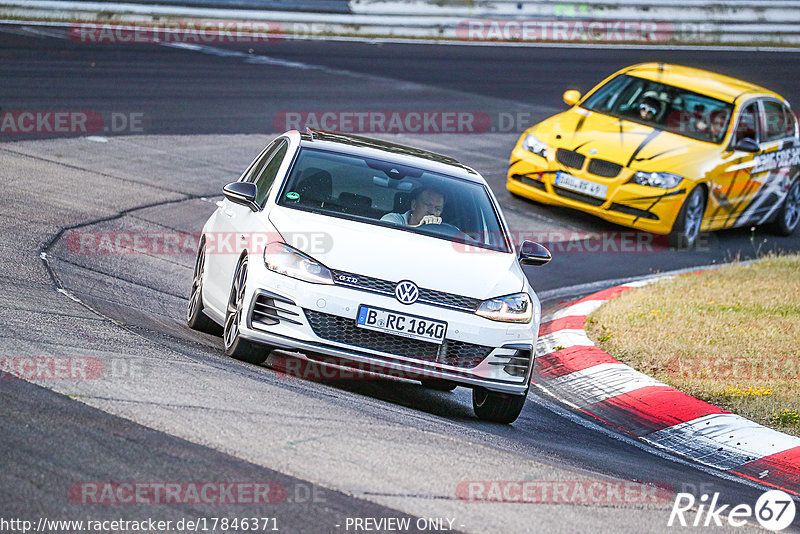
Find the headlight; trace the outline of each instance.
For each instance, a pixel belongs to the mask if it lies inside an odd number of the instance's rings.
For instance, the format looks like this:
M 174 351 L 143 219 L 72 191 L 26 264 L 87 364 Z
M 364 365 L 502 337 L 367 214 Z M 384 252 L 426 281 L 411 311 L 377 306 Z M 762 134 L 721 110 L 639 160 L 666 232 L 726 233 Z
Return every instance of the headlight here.
M 650 172 L 636 171 L 631 181 L 638 184 L 648 186 L 667 189 L 677 186 L 683 179 L 681 176 L 669 173 L 659 172 Z
M 533 306 L 530 298 L 527 293 L 520 293 L 496 298 L 483 301 L 475 313 L 478 315 L 494 321 L 527 323 L 531 321 L 533 313 Z
M 525 138 L 522 143 L 522 147 L 526 150 L 547 159 L 547 152 L 548 146 L 544 143 L 539 140 L 532 134 L 528 134 Z
M 290 277 L 317 284 L 333 284 L 333 278 L 330 270 L 326 267 L 309 256 L 281 242 L 274 242 L 267 245 L 264 252 L 264 261 L 267 269 Z

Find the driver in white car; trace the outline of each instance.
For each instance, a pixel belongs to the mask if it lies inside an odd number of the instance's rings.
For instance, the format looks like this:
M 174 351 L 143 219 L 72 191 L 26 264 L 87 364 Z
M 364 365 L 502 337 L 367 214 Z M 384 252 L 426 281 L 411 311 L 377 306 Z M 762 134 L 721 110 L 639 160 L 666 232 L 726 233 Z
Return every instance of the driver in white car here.
M 441 214 L 445 203 L 445 196 L 442 191 L 429 187 L 421 187 L 412 192 L 410 206 L 410 210 L 403 213 L 388 213 L 381 218 L 382 221 L 390 222 L 395 224 L 415 227 L 427 224 L 442 224 Z

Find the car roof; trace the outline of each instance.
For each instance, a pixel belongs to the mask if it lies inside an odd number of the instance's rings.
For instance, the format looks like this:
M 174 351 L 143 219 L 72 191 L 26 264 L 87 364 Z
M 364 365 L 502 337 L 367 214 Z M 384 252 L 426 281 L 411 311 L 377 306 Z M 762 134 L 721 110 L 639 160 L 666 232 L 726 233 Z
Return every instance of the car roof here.
M 760 86 L 735 78 L 700 69 L 662 63 L 643 63 L 626 68 L 619 72 L 629 74 L 646 79 L 660 82 L 706 95 L 726 102 L 733 103 L 741 96 L 748 94 L 755 96 L 770 96 L 785 101 L 780 95 Z
M 417 167 L 455 176 L 479 183 L 485 183 L 484 179 L 472 168 L 463 164 L 451 157 L 409 146 L 363 136 L 322 130 L 308 129 L 300 134 L 301 146 L 333 150 L 340 152 L 383 159 L 401 164 Z

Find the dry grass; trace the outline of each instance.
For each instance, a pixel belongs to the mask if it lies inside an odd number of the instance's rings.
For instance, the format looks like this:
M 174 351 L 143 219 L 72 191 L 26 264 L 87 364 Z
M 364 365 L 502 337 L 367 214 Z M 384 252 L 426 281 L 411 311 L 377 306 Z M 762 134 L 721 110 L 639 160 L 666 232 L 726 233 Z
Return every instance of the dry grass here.
M 588 318 L 587 327 L 588 334 L 601 348 L 619 360 L 682 391 L 760 423 L 794 435 L 800 434 L 800 255 L 769 257 L 751 265 L 736 265 L 696 275 L 681 276 L 627 292 L 607 303 Z

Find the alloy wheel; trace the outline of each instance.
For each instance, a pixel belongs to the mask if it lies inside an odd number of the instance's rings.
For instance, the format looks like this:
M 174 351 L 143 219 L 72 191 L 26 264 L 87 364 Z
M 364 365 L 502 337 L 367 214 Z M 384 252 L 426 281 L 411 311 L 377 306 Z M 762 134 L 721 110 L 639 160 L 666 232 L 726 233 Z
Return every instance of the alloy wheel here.
M 239 326 L 242 314 L 242 310 L 247 272 L 247 262 L 245 258 L 240 264 L 235 275 L 228 303 L 224 328 L 224 342 L 226 348 L 230 348 L 237 338 L 239 331 Z

